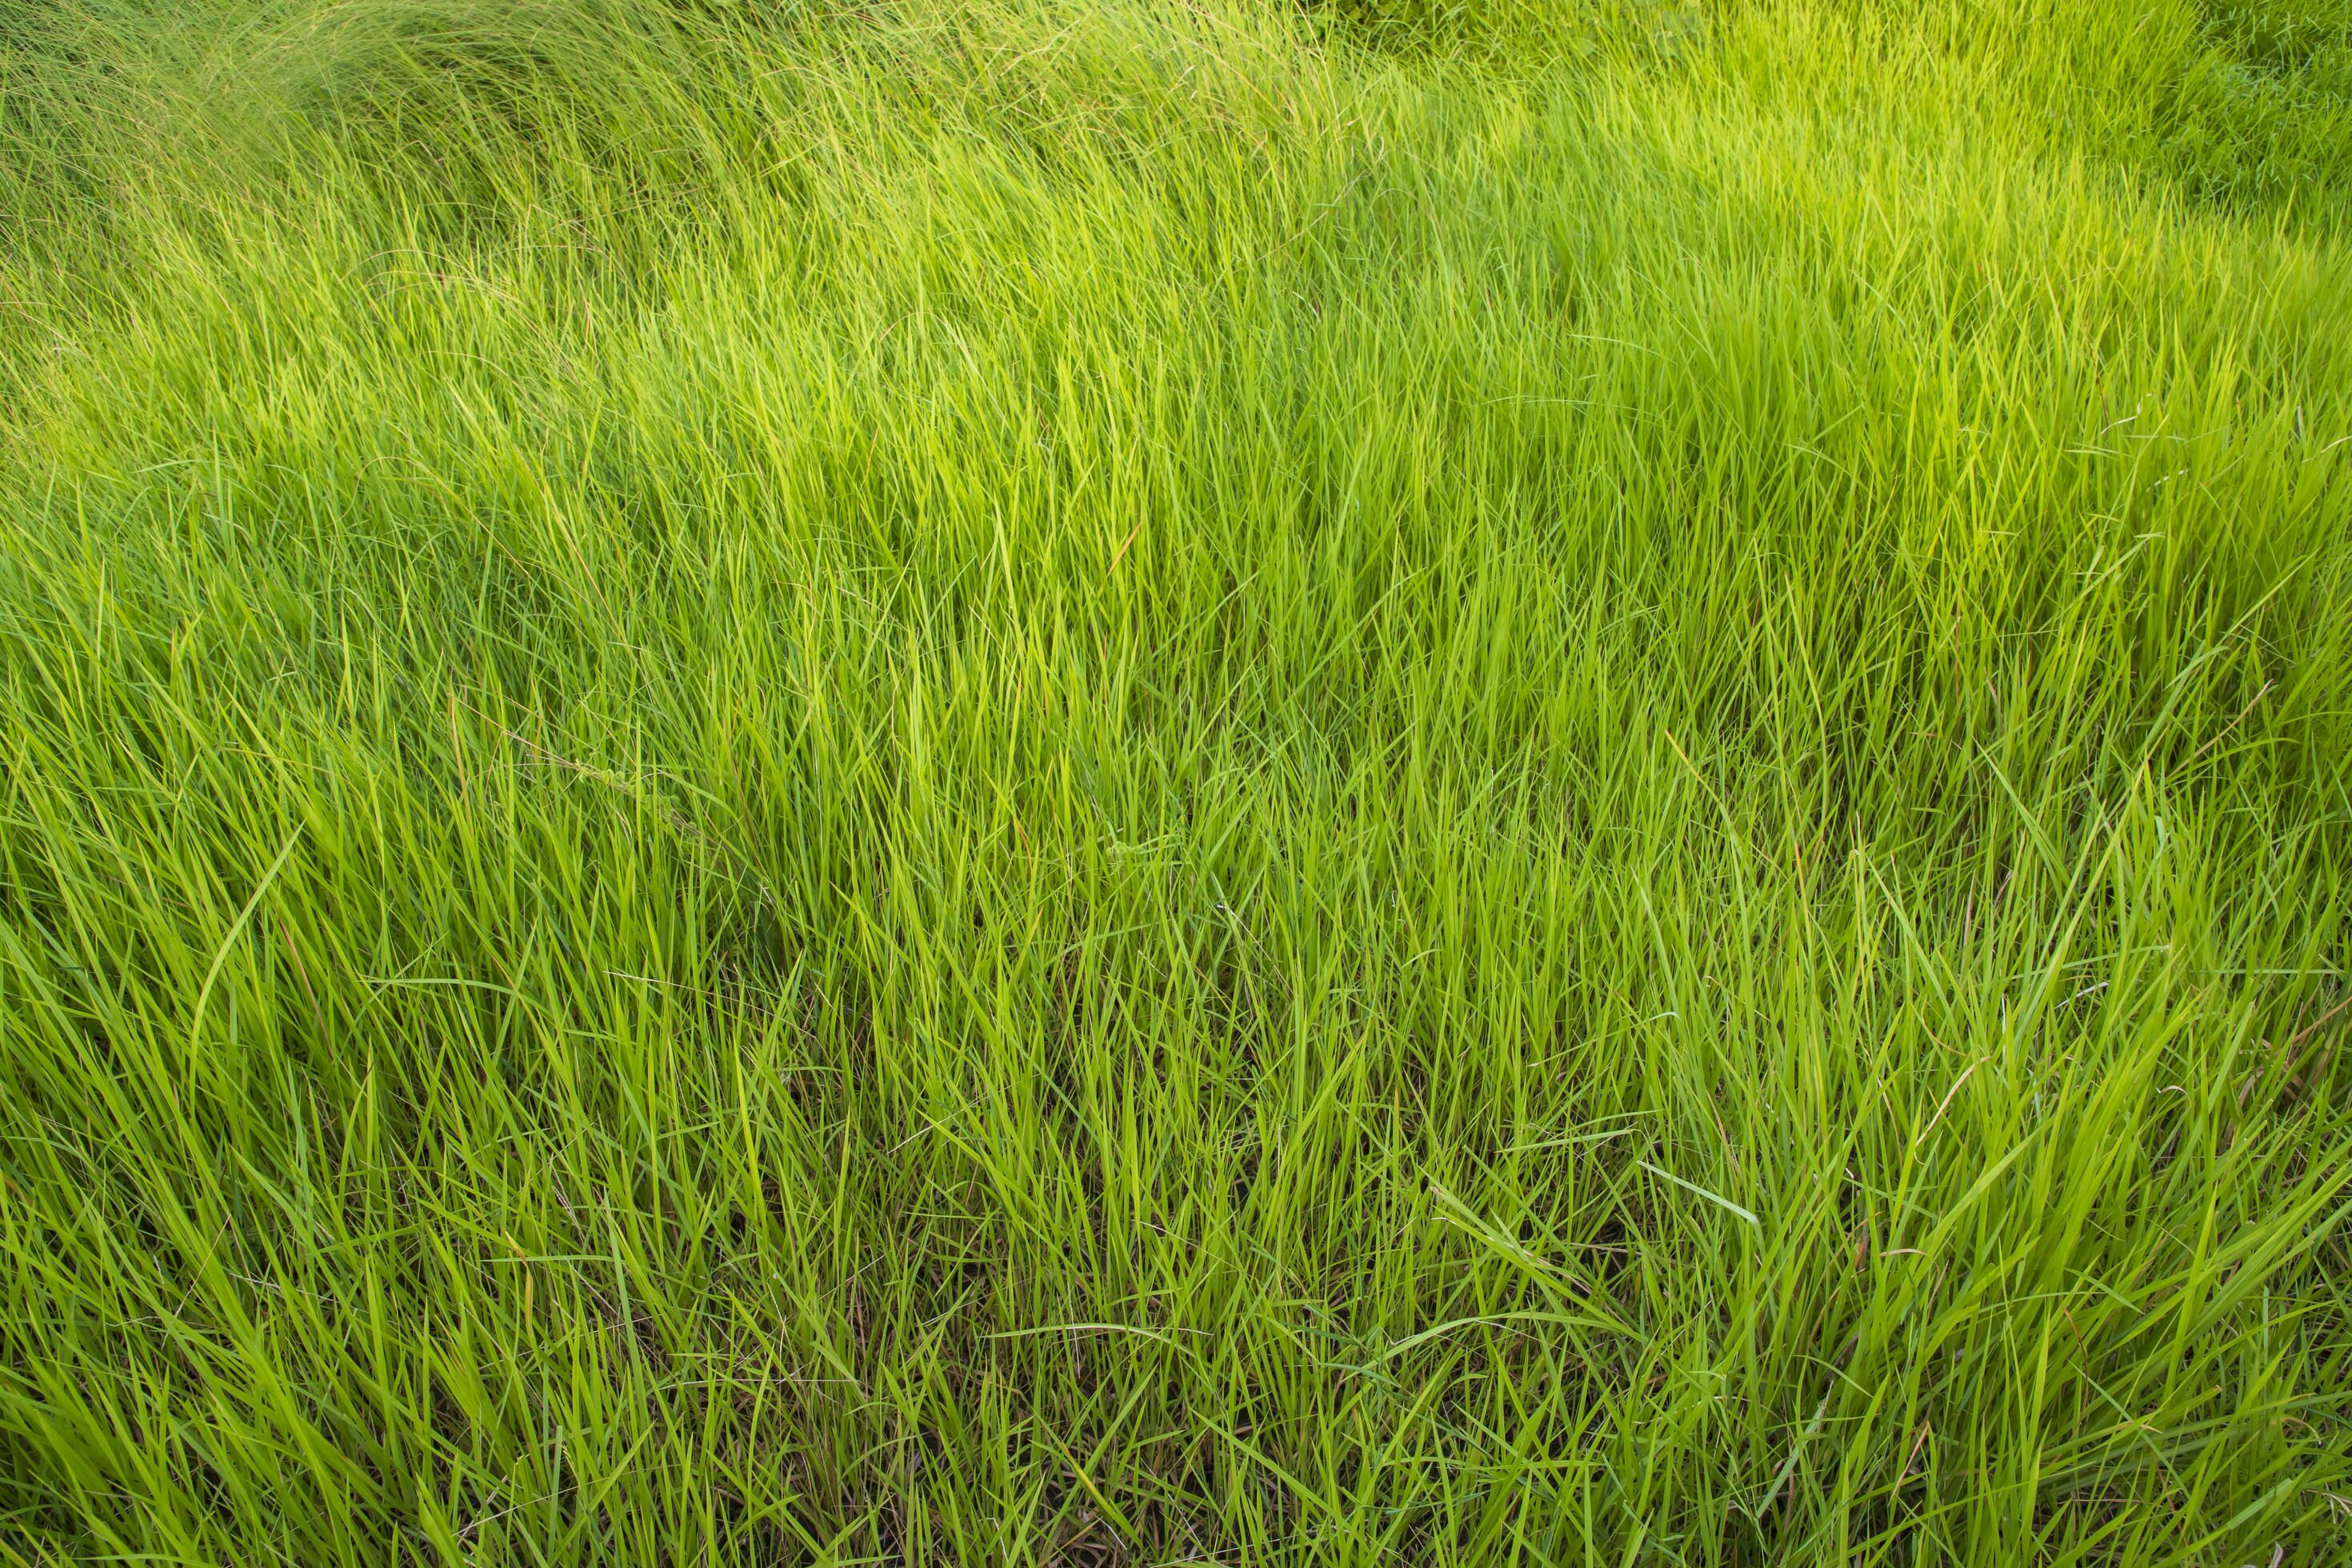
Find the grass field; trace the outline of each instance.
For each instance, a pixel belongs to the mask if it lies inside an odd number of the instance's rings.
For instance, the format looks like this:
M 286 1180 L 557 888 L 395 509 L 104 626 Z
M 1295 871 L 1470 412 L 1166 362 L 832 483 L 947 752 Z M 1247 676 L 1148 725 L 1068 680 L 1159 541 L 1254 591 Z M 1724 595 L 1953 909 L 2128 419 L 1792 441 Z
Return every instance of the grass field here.
M 2344 0 L 1826 0 L 1288 4 L 1282 0 L 0 0 L 0 1563 L 290 1563 L 2339 1564 L 2352 1552 L 2352 11 Z

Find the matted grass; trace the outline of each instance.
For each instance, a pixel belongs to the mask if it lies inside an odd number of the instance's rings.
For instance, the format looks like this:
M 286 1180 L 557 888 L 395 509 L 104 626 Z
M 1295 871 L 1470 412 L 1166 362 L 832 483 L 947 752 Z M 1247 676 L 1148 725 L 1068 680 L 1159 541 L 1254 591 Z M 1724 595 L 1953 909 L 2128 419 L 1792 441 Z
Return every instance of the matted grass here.
M 0 1557 L 25 1563 L 2335 1563 L 2352 1554 L 2352 16 L 2337 0 L 1286 7 L 1272 0 L 908 0 L 842 7 L 572 0 L 215 0 L 69 7 L 6 0 L 0 19 Z

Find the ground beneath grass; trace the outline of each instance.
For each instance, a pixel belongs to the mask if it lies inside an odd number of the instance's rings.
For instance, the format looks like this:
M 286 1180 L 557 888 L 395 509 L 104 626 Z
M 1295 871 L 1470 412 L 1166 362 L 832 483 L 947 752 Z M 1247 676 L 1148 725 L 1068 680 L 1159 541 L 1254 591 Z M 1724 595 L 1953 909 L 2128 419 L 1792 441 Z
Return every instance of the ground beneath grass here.
M 2352 1556 L 2352 12 L 2342 0 L 1808 0 L 1290 5 L 1278 1 L 0 0 L 0 1562 L 209 1563 L 2330 1564 Z

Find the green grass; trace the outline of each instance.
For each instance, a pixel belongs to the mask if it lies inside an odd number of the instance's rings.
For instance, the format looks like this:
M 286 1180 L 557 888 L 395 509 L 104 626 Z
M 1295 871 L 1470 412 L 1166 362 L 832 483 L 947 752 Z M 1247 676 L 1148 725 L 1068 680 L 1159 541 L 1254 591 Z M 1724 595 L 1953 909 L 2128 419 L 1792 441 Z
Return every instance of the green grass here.
M 2331 1564 L 2352 1543 L 2352 11 L 2340 0 L 1281 5 L 1280 1 L 0 0 L 0 1562 L 228 1563 Z

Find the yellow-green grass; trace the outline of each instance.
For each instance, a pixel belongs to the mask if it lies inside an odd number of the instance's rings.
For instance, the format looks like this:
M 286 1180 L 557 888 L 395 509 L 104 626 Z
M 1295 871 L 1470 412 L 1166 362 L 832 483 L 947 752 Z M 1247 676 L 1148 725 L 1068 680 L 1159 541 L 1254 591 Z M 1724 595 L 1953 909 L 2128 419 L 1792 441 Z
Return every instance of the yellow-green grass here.
M 1286 5 L 1279 1 L 6 0 L 0 23 L 0 1561 L 206 1563 L 2331 1563 L 2352 1555 L 2352 13 L 2340 0 Z

